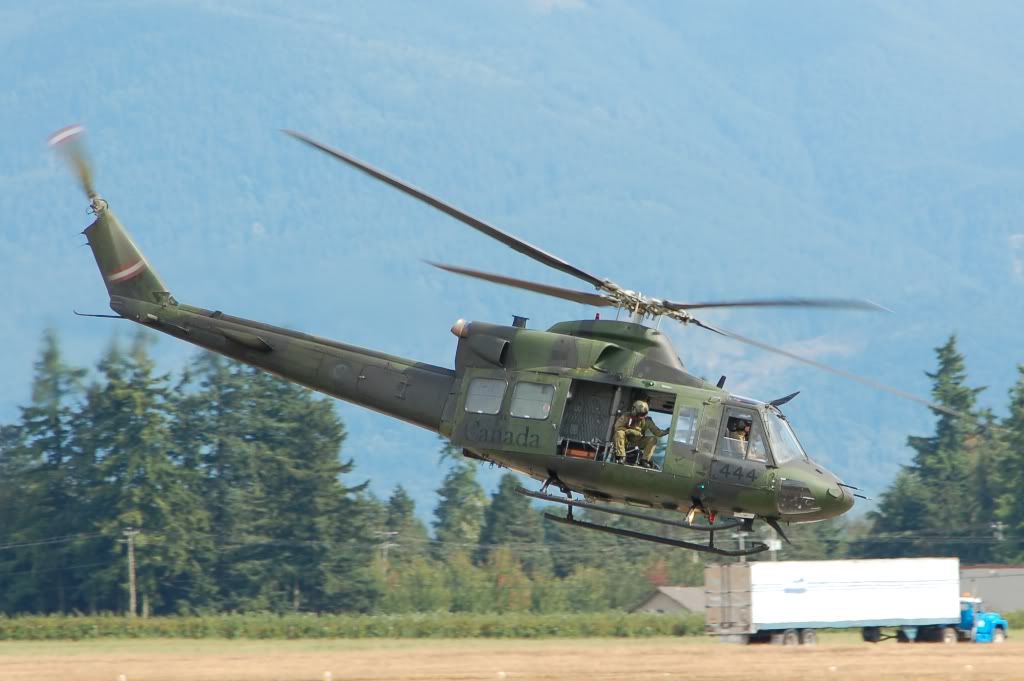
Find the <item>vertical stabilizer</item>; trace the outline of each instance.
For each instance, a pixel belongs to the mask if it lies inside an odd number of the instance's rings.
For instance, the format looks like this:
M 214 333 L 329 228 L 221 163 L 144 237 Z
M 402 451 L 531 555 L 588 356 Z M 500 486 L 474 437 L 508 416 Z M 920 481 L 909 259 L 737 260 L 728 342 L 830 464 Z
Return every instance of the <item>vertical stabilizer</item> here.
M 72 125 L 57 131 L 49 139 L 49 145 L 66 160 L 78 179 L 79 184 L 89 201 L 96 220 L 84 231 L 110 296 L 156 303 L 165 303 L 170 297 L 165 285 L 146 260 L 127 232 L 109 209 L 107 202 L 99 196 L 94 186 L 92 169 L 85 152 L 83 140 L 84 128 L 80 125 Z
M 92 204 L 97 218 L 84 232 L 110 295 L 156 303 L 165 302 L 169 296 L 167 287 L 146 259 L 103 199 L 95 197 Z

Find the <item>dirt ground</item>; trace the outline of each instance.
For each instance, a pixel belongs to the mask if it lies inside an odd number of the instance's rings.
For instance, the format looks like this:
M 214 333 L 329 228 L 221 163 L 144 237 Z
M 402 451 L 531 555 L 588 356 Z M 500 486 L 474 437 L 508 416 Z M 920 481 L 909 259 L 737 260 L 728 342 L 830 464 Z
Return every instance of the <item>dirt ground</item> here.
M 629 681 L 680 679 L 696 681 L 868 681 L 1024 681 L 1024 640 L 1001 645 L 861 643 L 849 636 L 828 638 L 815 648 L 725 645 L 705 638 L 624 640 L 620 639 L 479 641 L 178 641 L 0 642 L 0 680 L 5 681 L 394 681 L 486 680 Z

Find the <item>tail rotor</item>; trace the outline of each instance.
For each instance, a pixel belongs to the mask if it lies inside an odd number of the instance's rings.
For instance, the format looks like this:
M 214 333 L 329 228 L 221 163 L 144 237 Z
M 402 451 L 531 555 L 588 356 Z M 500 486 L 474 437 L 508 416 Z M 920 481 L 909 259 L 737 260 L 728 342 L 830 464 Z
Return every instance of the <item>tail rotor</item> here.
M 149 264 L 128 233 L 109 209 L 107 202 L 99 196 L 94 185 L 92 168 L 85 150 L 84 139 L 85 128 L 81 125 L 73 125 L 57 131 L 48 140 L 49 146 L 67 162 L 90 203 L 90 207 L 97 219 L 83 231 L 93 253 L 107 289 L 112 298 L 117 297 L 163 303 L 171 299 L 166 287 L 158 275 Z
M 55 150 L 67 163 L 78 180 L 80 186 L 89 200 L 95 213 L 105 207 L 105 202 L 99 196 L 94 186 L 92 169 L 84 145 L 84 126 L 77 124 L 62 129 L 54 133 L 48 140 L 49 146 Z

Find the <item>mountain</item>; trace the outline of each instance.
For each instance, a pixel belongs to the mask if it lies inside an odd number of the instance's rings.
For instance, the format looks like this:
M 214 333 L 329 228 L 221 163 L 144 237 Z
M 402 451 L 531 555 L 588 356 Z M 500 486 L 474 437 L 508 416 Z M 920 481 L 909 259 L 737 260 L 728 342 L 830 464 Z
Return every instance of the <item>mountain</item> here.
M 295 128 L 366 160 L 593 272 L 643 292 L 680 300 L 787 295 L 867 297 L 895 310 L 891 315 L 756 311 L 708 314 L 709 321 L 926 396 L 936 347 L 955 331 L 985 404 L 1002 411 L 1016 364 L 1024 360 L 1020 297 L 1024 290 L 1024 170 L 1024 48 L 1018 36 L 1024 6 L 990 2 L 983 12 L 962 3 L 632 3 L 589 0 L 504 0 L 431 3 L 109 2 L 0 6 L 0 124 L 5 138 L 0 163 L 0 285 L 5 293 L 0 421 L 13 420 L 27 393 L 38 338 L 46 325 L 57 327 L 72 361 L 92 363 L 120 323 L 77 318 L 70 311 L 104 312 L 106 295 L 78 231 L 87 226 L 86 203 L 44 143 L 49 133 L 72 122 L 86 123 L 100 190 L 180 300 L 448 366 L 456 345 L 447 328 L 459 317 L 504 322 L 521 313 L 536 327 L 593 314 L 590 309 L 444 275 L 420 261 L 439 260 L 562 285 L 573 282 L 286 138 L 278 128 Z M 877 495 L 909 456 L 905 436 L 929 431 L 933 417 L 919 406 L 692 329 L 671 329 L 679 354 L 693 370 L 763 400 L 803 390 L 787 409 L 808 449 L 839 474 Z M 350 434 L 346 452 L 380 495 L 401 482 L 426 512 L 440 478 L 435 436 L 340 403 Z M 157 346 L 164 367 L 178 368 L 193 350 L 164 340 Z

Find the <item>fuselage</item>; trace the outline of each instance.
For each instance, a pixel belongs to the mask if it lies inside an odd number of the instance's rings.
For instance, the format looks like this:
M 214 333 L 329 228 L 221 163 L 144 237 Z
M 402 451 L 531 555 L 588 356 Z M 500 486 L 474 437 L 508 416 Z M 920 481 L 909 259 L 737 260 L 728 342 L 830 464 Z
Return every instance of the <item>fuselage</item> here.
M 808 458 L 778 408 L 734 395 L 687 372 L 664 333 L 641 324 L 606 320 L 562 322 L 545 331 L 477 322 L 455 324 L 458 345 L 453 370 L 177 302 L 103 201 L 95 203 L 97 219 L 85 232 L 109 291 L 111 308 L 124 318 L 319 391 L 441 434 L 471 457 L 490 461 L 600 500 L 685 511 L 695 506 L 709 513 L 802 522 L 834 517 L 849 509 L 854 501 L 835 476 Z M 645 400 L 664 435 L 658 449 L 657 470 L 614 463 L 610 454 L 614 421 L 635 400 Z

